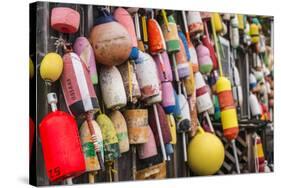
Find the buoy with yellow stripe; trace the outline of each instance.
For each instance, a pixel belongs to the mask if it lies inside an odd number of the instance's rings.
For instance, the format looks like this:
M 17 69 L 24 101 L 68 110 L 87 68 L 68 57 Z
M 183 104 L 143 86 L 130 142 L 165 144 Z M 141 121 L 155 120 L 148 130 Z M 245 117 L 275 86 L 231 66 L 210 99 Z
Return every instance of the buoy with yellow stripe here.
M 252 44 L 254 44 L 258 43 L 260 39 L 259 34 L 259 29 L 257 24 L 253 23 L 250 25 L 250 32 L 251 40 Z
M 262 143 L 260 136 L 255 133 L 253 136 L 254 142 L 254 148 L 255 162 L 256 172 L 264 172 L 265 168 L 265 159 Z

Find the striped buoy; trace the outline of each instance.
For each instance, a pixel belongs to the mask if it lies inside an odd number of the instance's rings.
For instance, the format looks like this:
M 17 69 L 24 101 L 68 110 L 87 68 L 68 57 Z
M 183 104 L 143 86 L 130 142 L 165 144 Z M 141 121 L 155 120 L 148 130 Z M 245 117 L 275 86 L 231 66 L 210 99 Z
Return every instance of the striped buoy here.
M 142 144 L 147 142 L 148 140 L 148 136 L 149 132 L 148 127 L 148 113 L 147 109 L 127 109 L 123 114 L 127 124 L 128 129 L 129 143 L 132 144 Z
M 78 37 L 75 41 L 73 48 L 74 52 L 79 56 L 82 62 L 86 64 L 86 65 L 89 70 L 91 79 L 93 84 L 97 84 L 98 82 L 98 77 L 96 67 L 95 57 L 93 51 L 93 49 L 89 42 L 87 38 L 83 37 Z
M 130 54 L 130 58 L 133 59 L 137 59 L 138 57 L 138 44 L 136 35 L 136 31 L 135 29 L 133 20 L 131 16 L 127 10 L 123 8 L 119 7 L 120 8 L 115 9 L 114 14 L 113 14 L 115 19 L 122 25 L 126 28 L 131 38 L 132 42 L 132 49 Z
M 161 82 L 166 81 L 172 81 L 173 79 L 172 71 L 170 62 L 169 57 L 166 51 L 164 51 L 160 54 L 161 56 L 160 58 L 158 55 L 154 55 L 153 58 L 156 63 L 158 72 L 159 78 L 161 81 Z M 161 57 L 163 61 L 163 64 L 160 59 Z
M 256 172 L 264 172 L 265 170 L 265 159 L 262 143 L 261 139 L 259 135 L 255 134 L 254 137 L 254 148 L 255 160 Z
M 77 11 L 67 7 L 56 7 L 52 9 L 51 14 L 51 27 L 55 30 L 62 33 L 67 33 L 71 34 L 77 32 L 79 28 L 80 20 L 80 15 Z
M 194 11 L 189 11 L 187 15 L 187 22 L 189 31 L 191 36 L 193 36 L 199 33 L 203 33 L 203 25 L 201 17 L 200 12 Z
M 129 149 L 129 141 L 128 136 L 127 125 L 126 121 L 124 117 L 120 111 L 116 110 L 111 113 L 109 117 L 110 117 L 111 121 L 112 121 L 116 131 L 118 140 L 120 153 L 123 153 L 128 151 Z
M 199 44 L 196 48 L 197 55 L 198 57 L 199 69 L 202 74 L 208 74 L 212 71 L 213 67 L 213 63 L 211 58 L 210 57 L 210 53 L 209 49 L 202 44 Z
M 195 73 L 196 93 L 196 104 L 198 112 L 201 113 L 206 111 L 212 108 L 213 104 L 212 105 L 212 101 L 208 92 L 208 87 L 205 82 L 201 73 L 200 72 L 196 72 L 198 73 Z
M 180 52 L 179 50 L 176 54 L 177 70 L 179 78 L 180 79 L 182 79 L 189 76 L 190 74 L 190 70 L 191 72 L 190 68 L 186 53 L 183 41 L 181 39 L 179 40 Z
M 178 52 L 180 49 L 180 43 L 178 33 L 177 26 L 174 19 L 173 15 L 169 15 L 167 18 L 168 24 L 164 23 L 163 25 L 162 23 L 162 29 L 164 38 L 166 42 L 167 50 L 168 53 Z
M 132 49 L 132 40 L 126 28 L 119 23 L 115 21 L 113 17 L 105 10 L 103 10 L 101 15 L 95 20 L 95 24 L 91 31 L 90 36 L 90 42 L 92 45 L 97 63 L 103 64 L 109 66 L 117 65 L 121 64 L 126 61 L 129 57 Z
M 125 90 L 123 82 L 121 75 L 119 71 L 115 66 L 109 67 L 105 66 L 101 66 L 100 71 L 99 80 L 100 78 L 100 84 L 103 100 L 107 109 L 119 109 L 127 105 L 127 99 Z
M 260 39 L 259 34 L 259 29 L 257 24 L 253 23 L 250 25 L 250 30 L 251 42 L 254 44 L 258 43 Z
M 40 67 L 40 74 L 42 79 L 48 82 L 54 82 L 59 79 L 62 73 L 63 69 L 63 61 L 60 55 L 56 53 L 52 52 L 47 54 L 46 54 L 41 62 Z
M 138 146 L 137 148 L 139 159 L 146 159 L 154 156 L 158 154 L 157 151 L 157 149 L 154 136 L 152 131 L 149 125 L 148 128 L 148 138 L 147 142 L 139 145 Z
M 109 117 L 104 114 L 99 114 L 97 117 L 96 121 L 100 127 L 103 139 L 104 149 L 104 156 L 105 162 L 109 161 L 113 161 L 119 158 L 120 157 L 120 153 L 117 135 L 116 132 L 113 122 L 111 121 Z
M 99 110 L 99 105 L 94 88 L 91 81 L 90 75 L 84 63 L 82 63 L 78 55 L 72 52 L 70 53 L 66 53 L 63 57 L 64 66 L 62 74 L 60 80 L 65 100 L 69 110 L 73 116 L 79 116 L 86 112 L 93 111 L 95 112 Z

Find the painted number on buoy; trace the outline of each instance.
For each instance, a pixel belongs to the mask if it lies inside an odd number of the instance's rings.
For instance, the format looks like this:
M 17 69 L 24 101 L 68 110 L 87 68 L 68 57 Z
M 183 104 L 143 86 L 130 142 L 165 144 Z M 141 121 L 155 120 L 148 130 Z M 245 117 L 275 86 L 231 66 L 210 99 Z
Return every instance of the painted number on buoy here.
M 60 167 L 55 167 L 57 168 L 50 169 L 49 172 L 50 177 L 53 178 L 60 176 L 61 172 L 60 171 Z

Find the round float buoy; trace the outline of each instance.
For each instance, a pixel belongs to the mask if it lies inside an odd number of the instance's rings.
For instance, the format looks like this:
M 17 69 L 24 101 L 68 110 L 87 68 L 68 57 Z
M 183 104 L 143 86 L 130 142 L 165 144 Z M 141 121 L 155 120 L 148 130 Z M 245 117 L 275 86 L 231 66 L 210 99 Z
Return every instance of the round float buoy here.
M 146 159 L 154 156 L 158 154 L 156 145 L 154 136 L 152 131 L 149 125 L 148 127 L 148 139 L 146 143 L 140 144 L 139 145 L 137 148 L 138 154 L 139 159 Z
M 99 75 L 101 91 L 104 103 L 105 103 L 106 108 L 111 109 L 119 109 L 127 105 L 127 99 L 125 90 L 122 78 L 120 73 L 116 67 L 114 66 L 111 67 L 101 66 Z
M 109 117 L 104 114 L 99 114 L 96 120 L 101 129 L 102 137 L 103 137 L 104 151 L 104 157 L 105 161 L 112 161 L 118 159 L 120 156 L 119 146 L 115 128 L 113 123 L 110 119 Z
M 126 110 L 123 115 L 127 123 L 128 129 L 129 143 L 132 144 L 142 144 L 147 142 L 148 140 L 148 136 L 149 132 L 148 127 L 148 113 L 147 109 L 132 109 L 130 110 Z
M 40 65 L 40 74 L 42 79 L 46 81 L 54 82 L 57 80 L 58 80 L 62 73 L 63 69 L 63 61 L 60 55 L 56 53 L 49 53 L 45 55 Z
M 88 124 L 86 120 L 81 126 L 79 130 L 80 134 L 80 137 L 85 160 L 86 170 L 88 172 L 96 171 L 100 170 L 100 166 L 96 153 L 92 139 Z M 98 145 L 101 152 L 101 154 L 104 158 L 103 140 L 101 131 L 99 126 L 96 121 L 93 120 L 92 123 L 93 128 L 95 131 Z
M 61 32 L 62 33 L 67 33 L 71 34 L 77 32 L 79 28 L 80 20 L 80 15 L 77 11 L 67 7 L 55 7 L 57 8 L 53 8 L 51 12 L 51 27 L 57 31 Z
M 89 70 L 91 78 L 93 84 L 97 84 L 98 82 L 98 77 L 96 67 L 95 57 L 93 51 L 93 49 L 89 42 L 87 38 L 83 37 L 78 37 L 75 41 L 73 48 L 75 53 L 79 56 L 82 62 L 86 64 L 86 65 Z
M 129 141 L 128 136 L 127 125 L 125 119 L 120 111 L 116 110 L 118 111 L 114 111 L 110 114 L 110 118 L 113 123 L 114 126 L 116 131 L 118 140 L 120 153 L 123 153 L 129 151 Z
M 138 57 L 138 45 L 134 23 L 131 16 L 127 10 L 123 8 L 119 7 L 120 8 L 115 9 L 114 14 L 113 13 L 115 19 L 122 25 L 126 28 L 131 38 L 132 42 L 132 49 L 130 54 L 130 58 L 133 59 L 137 59 Z
M 73 53 L 66 53 L 63 57 L 63 66 L 64 66 L 62 74 L 60 80 L 65 100 L 69 110 L 71 114 L 77 117 L 88 111 L 93 111 L 95 112 L 99 110 L 99 105 L 94 88 L 92 84 L 90 76 L 85 64 L 81 62 L 81 61 L 77 54 Z
M 205 132 L 203 130 L 200 126 L 199 128 L 199 132 L 193 137 L 188 146 L 188 156 L 189 166 L 192 171 L 193 172 L 198 175 L 211 175 L 216 173 L 220 168 L 223 163 L 224 159 L 224 147 L 222 143 L 218 137 L 213 134 Z
M 54 182 L 81 175 L 85 170 L 85 162 L 81 146 L 77 125 L 75 119 L 70 115 L 62 111 L 58 111 L 56 106 L 57 100 L 55 93 L 51 93 L 47 95 L 48 102 L 51 106 L 53 112 L 51 112 L 46 116 L 44 117 L 39 126 L 39 130 L 45 164 L 48 177 L 51 182 Z
M 191 36 L 193 36 L 199 33 L 203 33 L 203 25 L 202 20 L 200 14 L 200 12 L 194 11 L 189 11 L 187 15 L 188 28 Z
M 212 71 L 213 67 L 213 63 L 210 57 L 210 54 L 209 49 L 202 44 L 199 44 L 196 48 L 197 55 L 198 57 L 199 69 L 202 74 L 208 74 Z
M 208 110 L 212 108 L 213 105 L 209 94 L 208 91 L 208 87 L 205 82 L 201 73 L 200 72 L 196 72 L 198 73 L 195 73 L 196 92 L 196 104 L 198 112 L 201 113 Z
M 131 52 L 132 46 L 132 41 L 130 36 L 127 30 L 120 23 L 116 22 L 112 16 L 108 12 L 104 10 L 103 15 L 99 17 L 95 20 L 95 24 L 90 34 L 90 41 L 94 50 L 95 56 L 97 63 L 103 64 L 109 66 L 117 65 L 121 64 L 126 61 L 129 57 Z

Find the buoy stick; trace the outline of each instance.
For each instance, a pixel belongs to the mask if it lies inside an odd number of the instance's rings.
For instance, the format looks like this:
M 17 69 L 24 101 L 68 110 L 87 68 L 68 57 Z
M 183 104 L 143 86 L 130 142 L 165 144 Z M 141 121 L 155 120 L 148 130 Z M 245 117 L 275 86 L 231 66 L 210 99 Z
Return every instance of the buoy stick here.
M 89 178 L 89 183 L 93 184 L 95 181 L 95 172 L 89 172 L 89 176 L 88 174 Z
M 165 24 L 167 28 L 167 31 L 170 32 L 168 19 L 167 18 L 166 12 L 163 8 L 161 11 L 164 21 Z
M 212 132 L 215 134 L 215 132 L 211 121 L 209 115 L 207 111 L 204 112 L 204 113 L 206 117 L 208 124 Z
M 238 174 L 240 174 L 240 170 L 238 158 L 236 146 L 234 138 L 233 140 L 231 140 L 233 151 L 233 152 L 235 159 L 236 169 Z
M 132 170 L 133 180 L 136 180 L 136 146 L 134 145 L 132 145 Z
M 157 128 L 158 133 L 161 147 L 161 149 L 164 161 L 167 161 L 167 157 L 164 144 L 163 137 L 160 125 L 159 117 L 158 112 L 156 105 L 157 104 L 153 104 L 154 115 L 156 120 Z
M 188 32 L 187 21 L 185 11 L 182 11 L 183 22 L 184 24 L 185 32 Z
M 131 78 L 131 73 L 130 62 L 129 61 L 127 62 L 128 68 L 128 80 L 129 90 L 129 94 L 130 102 L 133 102 L 133 99 L 132 96 L 133 98 L 132 94 L 133 96 L 132 91 L 132 79 L 131 81 L 132 76 Z
M 66 181 L 67 185 L 73 185 L 72 178 L 67 178 Z

